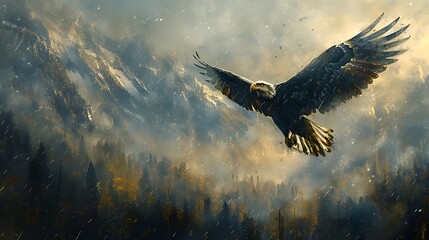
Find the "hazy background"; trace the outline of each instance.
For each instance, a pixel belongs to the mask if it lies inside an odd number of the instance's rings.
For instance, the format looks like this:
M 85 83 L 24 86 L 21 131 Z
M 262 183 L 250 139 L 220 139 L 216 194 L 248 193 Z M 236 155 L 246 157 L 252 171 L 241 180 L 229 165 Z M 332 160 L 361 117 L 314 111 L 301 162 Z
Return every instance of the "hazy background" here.
M 423 56 L 417 56 L 426 51 L 428 43 L 424 41 L 429 17 L 426 13 L 429 6 L 428 1 L 329 1 L 325 2 L 281 1 L 260 2 L 256 1 L 236 1 L 232 2 L 220 1 L 140 1 L 128 0 L 119 4 L 114 1 L 93 1 L 89 3 L 74 1 L 75 5 L 82 7 L 78 9 L 90 22 L 100 26 L 113 37 L 122 38 L 135 34 L 143 35 L 153 48 L 161 53 L 182 55 L 184 61 L 192 61 L 190 52 L 198 50 L 203 57 L 214 64 L 232 69 L 236 72 L 256 79 L 260 78 L 279 82 L 289 78 L 316 56 L 327 48 L 348 39 L 364 28 L 384 11 L 386 15 L 379 25 L 388 23 L 398 16 L 402 18 L 398 25 L 413 24 L 405 35 L 413 35 L 410 44 L 414 46 L 406 56 L 401 58 L 401 67 L 410 65 L 409 59 L 413 59 L 413 63 L 427 59 Z
M 309 195 L 312 190 L 327 187 L 333 179 L 351 173 L 355 167 L 364 167 L 367 159 L 372 159 L 379 148 L 385 148 L 392 158 L 392 169 L 409 166 L 408 160 L 416 153 L 419 144 L 427 138 L 426 134 L 413 138 L 411 143 L 399 138 L 408 134 L 401 126 L 411 124 L 418 130 L 428 123 L 423 119 L 403 119 L 404 113 L 408 112 L 405 101 L 410 94 L 408 90 L 417 83 L 424 82 L 429 72 L 429 43 L 428 39 L 429 5 L 427 1 L 267 1 L 211 1 L 181 0 L 177 1 L 97 0 L 93 1 L 73 0 L 46 4 L 46 8 L 62 10 L 65 4 L 73 7 L 74 11 L 69 13 L 76 25 L 83 20 L 91 27 L 99 29 L 118 42 L 137 36 L 142 37 L 153 52 L 155 59 L 172 58 L 179 65 L 176 70 L 190 75 L 203 85 L 205 99 L 198 99 L 213 107 L 201 122 L 176 122 L 171 129 L 179 129 L 182 124 L 193 129 L 193 134 L 210 135 L 219 115 L 227 113 L 230 119 L 246 124 L 245 130 L 235 132 L 235 125 L 228 129 L 225 134 L 215 137 L 213 141 L 201 142 L 191 134 L 179 138 L 175 135 L 169 136 L 145 136 L 154 140 L 147 145 L 150 151 L 188 160 L 193 171 L 223 177 L 236 173 L 246 177 L 252 174 L 261 175 L 263 179 L 272 179 L 276 181 L 295 181 L 300 183 Z M 383 11 L 385 16 L 377 27 L 385 26 L 400 15 L 401 19 L 394 30 L 406 24 L 412 24 L 403 37 L 411 35 L 411 39 L 402 46 L 410 50 L 399 57 L 399 61 L 388 68 L 362 96 L 342 105 L 334 112 L 324 115 L 316 114 L 311 117 L 317 122 L 335 130 L 335 146 L 333 152 L 324 158 L 309 157 L 285 148 L 282 134 L 269 119 L 259 114 L 247 112 L 224 97 L 205 82 L 193 65 L 192 53 L 198 51 L 205 61 L 255 80 L 260 79 L 275 83 L 287 80 L 304 67 L 315 57 L 332 45 L 340 43 L 352 37 L 376 19 Z M 346 181 L 346 186 L 355 186 L 354 193 L 364 194 L 368 183 L 363 175 L 355 174 Z M 121 132 L 137 136 L 147 133 L 124 129 L 117 129 Z M 384 116 L 393 120 L 378 124 Z M 144 139 L 136 143 L 136 147 L 148 141 Z M 43 5 L 47 2 L 39 0 L 34 3 Z M 422 109 L 423 116 L 427 116 L 427 109 Z M 35 17 L 43 20 L 43 15 Z M 218 107 L 220 101 L 225 104 Z M 166 81 L 173 77 L 166 76 Z
M 224 146 L 215 154 L 220 158 L 226 159 L 231 158 L 245 160 L 237 160 L 239 170 L 251 166 L 262 175 L 279 180 L 286 179 L 302 171 L 302 175 L 306 176 L 318 182 L 337 169 L 347 168 L 355 161 L 372 157 L 376 148 L 382 145 L 388 145 L 393 149 L 400 147 L 392 143 L 396 139 L 387 139 L 383 133 L 386 128 L 373 127 L 376 117 L 372 108 L 376 103 L 384 107 L 385 111 L 391 110 L 405 101 L 406 89 L 416 81 L 424 81 L 429 71 L 429 43 L 428 39 L 429 5 L 427 1 L 288 1 L 184 1 L 125 1 L 120 3 L 99 0 L 89 4 L 84 1 L 73 3 L 81 14 L 111 36 L 117 39 L 125 38 L 135 34 L 142 35 L 158 55 L 172 55 L 185 64 L 187 71 L 196 73 L 191 54 L 195 51 L 199 51 L 201 57 L 209 63 L 225 68 L 252 79 L 262 79 L 277 83 L 288 79 L 324 50 L 333 45 L 349 39 L 368 25 L 384 11 L 385 15 L 378 27 L 386 25 L 398 16 L 402 17 L 395 29 L 406 24 L 412 24 L 403 37 L 411 35 L 411 39 L 403 45 L 410 50 L 399 57 L 399 62 L 389 67 L 361 97 L 342 105 L 334 112 L 324 115 L 317 114 L 313 118 L 323 125 L 335 129 L 335 150 L 325 158 L 315 158 L 288 151 L 281 143 L 283 138 L 279 130 L 265 117 L 255 114 L 250 116 L 254 123 L 240 144 L 248 147 L 248 151 L 236 153 L 231 145 Z M 244 110 L 231 104 L 218 93 L 215 94 L 230 107 L 236 109 L 236 114 L 246 114 Z M 364 129 L 372 129 L 373 133 L 360 133 Z M 223 161 L 209 164 L 214 167 Z M 254 164 L 246 164 L 246 161 L 254 161 Z M 401 163 L 397 159 L 396 168 Z M 316 169 L 304 169 L 309 166 Z M 204 79 L 196 74 L 197 79 Z M 253 144 L 259 146 L 252 149 Z

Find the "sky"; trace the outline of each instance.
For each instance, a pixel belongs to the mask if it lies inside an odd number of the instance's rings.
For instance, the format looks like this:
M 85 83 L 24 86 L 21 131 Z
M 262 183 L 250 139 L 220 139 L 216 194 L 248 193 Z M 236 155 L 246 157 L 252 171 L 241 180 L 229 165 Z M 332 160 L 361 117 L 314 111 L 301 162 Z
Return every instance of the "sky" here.
M 423 81 L 429 71 L 429 58 L 423 54 L 429 51 L 428 33 L 429 17 L 426 13 L 429 8 L 429 3 L 423 0 L 417 1 L 373 1 L 369 0 L 363 1 L 274 1 L 262 2 L 254 0 L 224 1 L 209 1 L 181 0 L 172 2 L 165 0 L 149 1 L 127 0 L 120 3 L 113 1 L 94 1 L 88 2 L 75 0 L 74 4 L 79 6 L 78 11 L 93 23 L 101 27 L 111 36 L 119 39 L 135 34 L 141 35 L 158 54 L 176 55 L 178 60 L 187 63 L 187 71 L 196 73 L 197 69 L 192 67 L 193 60 L 192 55 L 194 51 L 198 51 L 203 59 L 210 64 L 225 68 L 251 79 L 262 79 L 270 82 L 277 83 L 287 80 L 308 64 L 314 58 L 332 45 L 338 44 L 350 38 L 372 22 L 384 11 L 385 15 L 378 27 L 388 24 L 397 17 L 401 17 L 397 27 L 407 24 L 412 24 L 403 36 L 412 36 L 404 46 L 409 51 L 398 58 L 401 61 L 389 68 L 374 85 L 392 93 L 387 96 L 393 100 L 400 100 L 402 84 L 413 76 Z
M 402 46 L 409 51 L 398 57 L 399 61 L 388 68 L 362 96 L 338 107 L 336 111 L 324 115 L 316 114 L 309 117 L 324 126 L 334 128 L 335 142 L 333 153 L 324 158 L 309 157 L 287 149 L 281 143 L 284 138 L 269 118 L 256 114 L 251 115 L 251 125 L 241 141 L 239 150 L 228 144 L 217 143 L 216 148 L 210 150 L 212 155 L 218 154 L 219 162 L 202 161 L 216 172 L 228 172 L 229 164 L 248 173 L 260 174 L 276 181 L 300 181 L 309 186 L 328 184 L 335 172 L 349 171 L 352 166 L 361 166 L 360 160 L 373 157 L 375 149 L 384 146 L 393 149 L 398 148 L 397 142 L 384 132 L 383 126 L 376 125 L 378 112 L 394 112 L 400 117 L 403 110 L 394 111 L 403 104 L 408 93 L 406 89 L 415 82 L 423 82 L 429 73 L 429 35 L 429 1 L 374 0 L 358 1 L 279 1 L 240 0 L 236 1 L 158 0 L 127 0 L 119 2 L 114 0 L 99 0 L 89 1 L 82 0 L 64 1 L 75 8 L 78 14 L 77 21 L 81 18 L 118 40 L 136 35 L 140 35 L 158 56 L 170 56 L 184 65 L 187 73 L 192 74 L 204 85 L 208 95 L 221 99 L 229 108 L 236 109 L 237 115 L 246 115 L 245 110 L 239 108 L 206 83 L 193 65 L 192 53 L 198 51 L 203 60 L 213 65 L 224 68 L 251 79 L 279 83 L 287 80 L 303 68 L 314 58 L 331 46 L 347 40 L 365 28 L 384 12 L 384 17 L 376 28 L 384 26 L 400 15 L 401 19 L 394 29 L 407 24 L 412 24 L 403 37 L 411 36 L 410 40 Z M 198 147 L 197 143 L 191 142 L 195 157 L 204 156 L 206 149 Z M 401 159 L 408 159 L 416 152 L 412 148 L 405 151 L 400 149 Z M 401 160 L 391 163 L 395 167 L 401 166 Z M 374 109 L 373 105 L 380 105 L 382 109 Z
M 277 83 L 286 80 L 304 66 L 313 58 L 332 45 L 343 42 L 364 28 L 383 12 L 385 16 L 380 24 L 385 24 L 399 16 L 403 19 L 398 24 L 413 24 L 406 34 L 413 36 L 409 44 L 419 46 L 406 55 L 425 61 L 421 53 L 428 49 L 428 43 L 424 41 L 429 19 L 426 13 L 429 7 L 427 1 L 324 1 L 274 1 L 264 2 L 247 0 L 231 1 L 203 1 L 181 0 L 172 2 L 164 0 L 158 1 L 147 1 L 127 0 L 119 4 L 114 1 L 92 1 L 86 9 L 88 17 L 100 25 L 113 36 L 120 38 L 132 34 L 142 34 L 155 49 L 164 53 L 176 53 L 188 61 L 192 61 L 190 52 L 198 50 L 203 57 L 214 64 L 230 68 L 241 74 L 257 79 L 267 79 Z M 402 67 L 406 60 L 402 57 Z

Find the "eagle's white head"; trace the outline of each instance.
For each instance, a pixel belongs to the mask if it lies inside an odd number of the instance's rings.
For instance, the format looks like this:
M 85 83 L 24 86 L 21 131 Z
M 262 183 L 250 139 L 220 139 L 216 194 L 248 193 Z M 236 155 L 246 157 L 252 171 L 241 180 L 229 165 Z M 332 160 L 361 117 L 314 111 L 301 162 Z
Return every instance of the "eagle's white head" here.
M 250 92 L 255 91 L 259 97 L 272 98 L 276 95 L 275 85 L 261 80 L 259 80 L 255 82 L 250 86 Z

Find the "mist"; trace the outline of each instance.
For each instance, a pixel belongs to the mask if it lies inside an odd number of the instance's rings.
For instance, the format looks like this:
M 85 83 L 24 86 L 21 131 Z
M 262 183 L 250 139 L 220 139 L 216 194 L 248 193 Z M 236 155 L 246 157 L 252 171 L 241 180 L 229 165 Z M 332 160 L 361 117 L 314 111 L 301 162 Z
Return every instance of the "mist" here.
M 394 110 L 398 119 L 406 108 L 396 109 L 403 104 L 408 93 L 407 89 L 416 82 L 423 82 L 428 74 L 429 68 L 429 60 L 425 54 L 429 49 L 427 40 L 429 17 L 425 13 L 429 8 L 427 1 L 412 1 L 316 2 L 308 3 L 300 1 L 273 1 L 269 3 L 245 0 L 232 2 L 218 1 L 147 1 L 126 1 L 120 4 L 113 1 L 73 2 L 74 7 L 84 16 L 112 37 L 119 39 L 140 34 L 159 56 L 174 56 L 175 60 L 184 63 L 187 72 L 192 73 L 208 90 L 209 94 L 213 94 L 233 110 L 234 114 L 244 115 L 250 119 L 251 124 L 245 134 L 240 136 L 235 144 L 243 147 L 236 151 L 228 144 L 220 149 L 223 156 L 216 155 L 220 159 L 227 159 L 237 155 L 243 157 L 242 150 L 249 159 L 239 161 L 237 167 L 238 171 L 253 172 L 246 170 L 248 161 L 254 162 L 251 166 L 260 173 L 272 177 L 278 181 L 292 178 L 303 171 L 306 178 L 312 179 L 316 182 L 327 181 L 331 176 L 321 173 L 328 172 L 333 168 L 349 171 L 361 159 L 367 159 L 372 157 L 376 148 L 385 147 L 398 148 L 390 142 L 399 136 L 391 136 L 390 141 L 385 139 L 389 128 L 379 129 L 373 126 L 379 111 Z M 202 58 L 209 63 L 231 71 L 254 80 L 262 79 L 270 82 L 277 83 L 287 80 L 299 71 L 315 57 L 332 45 L 340 43 L 352 37 L 369 24 L 384 11 L 385 15 L 378 27 L 388 24 L 398 16 L 402 17 L 398 25 L 412 24 L 404 35 L 412 37 L 404 46 L 409 51 L 398 57 L 399 61 L 391 66 L 359 97 L 339 106 L 337 110 L 324 115 L 318 114 L 311 117 L 318 122 L 335 130 L 335 150 L 323 159 L 312 158 L 286 149 L 281 144 L 282 136 L 270 120 L 257 114 L 249 113 L 231 103 L 203 81 L 203 77 L 198 75 L 191 56 L 197 50 Z M 399 168 L 399 160 L 391 163 Z M 373 109 L 378 106 L 377 112 Z
M 103 113 L 103 103 L 86 90 L 85 77 L 69 72 L 71 81 L 77 86 L 80 93 L 92 106 L 95 113 L 94 117 L 102 129 L 124 142 L 130 152 L 136 151 L 144 142 L 145 148 L 172 158 L 187 159 L 195 170 L 209 175 L 214 174 L 222 178 L 233 173 L 248 176 L 256 172 L 277 182 L 294 180 L 297 176 L 308 179 L 305 185 L 314 190 L 330 180 L 332 171 L 352 171 L 354 166 L 361 167 L 364 159 L 370 159 L 378 148 L 393 146 L 392 141 L 403 141 L 390 132 L 401 131 L 394 122 L 379 129 L 377 120 L 393 111 L 399 119 L 408 94 L 407 90 L 416 82 L 424 82 L 429 70 L 429 59 L 424 54 L 429 47 L 425 40 L 429 18 L 425 13 L 429 6 L 425 1 L 402 2 L 398 1 L 337 2 L 313 3 L 298 1 L 273 1 L 268 4 L 256 1 L 236 1 L 232 3 L 221 1 L 126 1 L 119 3 L 115 1 L 82 1 L 74 0 L 52 4 L 44 1 L 34 3 L 44 6 L 45 11 L 64 12 L 64 18 L 76 25 L 85 22 L 87 27 L 101 30 L 120 44 L 125 44 L 130 39 L 137 39 L 147 45 L 157 59 L 172 58 L 183 67 L 187 78 L 196 79 L 196 84 L 192 87 L 202 89 L 206 99 L 196 99 L 200 101 L 214 100 L 200 105 L 205 117 L 200 121 L 179 122 L 161 129 L 143 126 L 138 130 L 139 120 L 135 126 L 115 128 L 112 118 Z M 335 145 L 332 153 L 321 159 L 306 156 L 295 151 L 288 150 L 283 143 L 283 136 L 270 119 L 255 113 L 249 113 L 226 98 L 204 81 L 193 64 L 192 54 L 197 50 L 203 59 L 209 63 L 255 80 L 261 79 L 275 83 L 287 80 L 308 64 L 311 60 L 329 47 L 349 39 L 369 24 L 384 11 L 385 15 L 378 27 L 384 26 L 400 15 L 399 25 L 412 24 L 404 35 L 412 37 L 403 47 L 409 50 L 398 57 L 399 61 L 389 67 L 362 95 L 340 106 L 334 111 L 324 115 L 314 113 L 311 118 L 321 124 L 335 130 Z M 173 86 L 180 65 L 165 71 L 164 85 Z M 224 118 L 231 119 L 239 124 L 223 130 L 219 121 Z M 155 109 L 163 104 L 161 93 L 151 102 Z M 184 103 L 182 111 L 192 111 L 193 104 Z M 215 133 L 219 133 L 214 140 L 203 141 L 201 137 L 209 139 Z M 35 12 L 35 17 L 46 23 L 39 13 Z M 122 139 L 124 135 L 134 136 L 130 139 Z M 183 101 L 180 95 L 175 95 L 178 101 Z M 167 146 L 159 146 L 158 142 L 164 142 Z M 149 88 L 153 88 L 154 83 L 150 83 Z M 410 125 L 420 125 L 409 121 Z M 395 155 L 399 150 L 390 152 Z M 365 185 L 360 192 L 365 192 Z M 421 141 L 428 136 L 423 135 Z M 399 164 L 399 160 L 391 164 Z M 70 6 L 74 11 L 67 10 Z

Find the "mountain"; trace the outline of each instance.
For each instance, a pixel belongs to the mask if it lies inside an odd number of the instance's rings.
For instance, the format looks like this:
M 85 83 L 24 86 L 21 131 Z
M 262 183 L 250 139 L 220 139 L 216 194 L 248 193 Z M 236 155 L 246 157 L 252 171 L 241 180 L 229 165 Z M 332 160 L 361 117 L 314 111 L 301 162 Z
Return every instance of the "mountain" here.
M 221 97 L 212 93 L 209 87 L 196 80 L 193 73 L 189 73 L 184 63 L 177 61 L 174 56 L 155 56 L 143 37 L 136 35 L 125 36 L 119 40 L 111 38 L 87 22 L 78 14 L 64 4 L 52 2 L 56 7 L 44 8 L 42 2 L 10 1 L 5 4 L 7 10 L 0 27 L 0 49 L 1 53 L 0 68 L 2 75 L 0 100 L 3 107 L 13 111 L 17 117 L 29 126 L 35 126 L 30 131 L 41 140 L 50 137 L 64 136 L 76 146 L 81 135 L 88 135 L 87 139 L 107 138 L 124 143 L 128 152 L 145 148 L 168 155 L 180 153 L 186 156 L 196 143 L 209 146 L 214 142 L 225 141 L 234 145 L 249 130 L 248 125 L 255 115 L 241 110 L 240 114 L 236 114 L 238 107 L 226 105 Z M 45 134 L 40 134 L 40 128 Z

